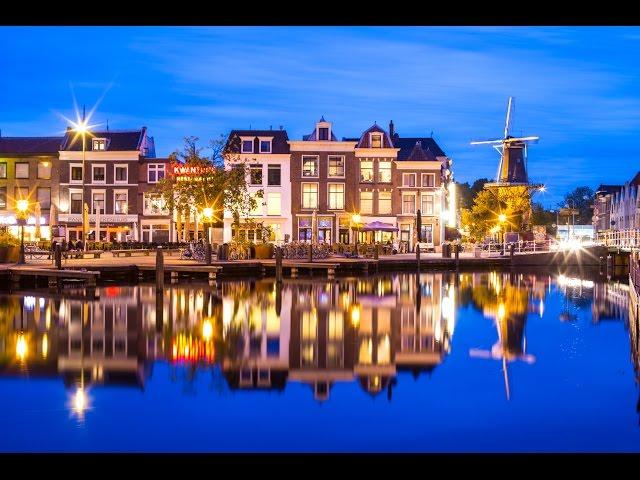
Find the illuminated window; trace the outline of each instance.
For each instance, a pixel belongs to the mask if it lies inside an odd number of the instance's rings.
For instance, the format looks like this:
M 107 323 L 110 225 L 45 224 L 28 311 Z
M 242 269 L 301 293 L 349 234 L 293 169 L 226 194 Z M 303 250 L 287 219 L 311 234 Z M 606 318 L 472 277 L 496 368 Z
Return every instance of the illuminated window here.
M 403 180 L 402 185 L 405 187 L 415 187 L 416 185 L 416 174 L 414 173 L 403 173 Z
M 361 364 L 372 364 L 372 355 L 373 351 L 372 346 L 372 342 L 371 338 L 361 338 L 358 356 L 358 362 Z
M 15 163 L 15 178 L 18 179 L 28 179 L 29 177 L 29 163 Z
M 360 162 L 360 182 L 373 182 L 374 178 L 373 161 L 366 160 Z
M 51 179 L 51 175 L 52 163 L 48 161 L 44 161 L 42 162 L 38 162 L 37 169 L 37 178 L 40 179 Z
M 422 175 L 421 173 L 422 181 L 422 187 L 434 187 L 435 185 L 435 174 L 427 173 L 423 173 Z
M 378 133 L 372 133 L 371 136 L 371 148 L 382 148 L 382 134 Z
M 373 214 L 373 191 L 360 191 L 360 213 L 365 214 Z
M 434 213 L 434 205 L 433 196 L 431 195 L 423 195 L 422 197 L 421 212 L 422 215 L 433 215 Z
M 166 164 L 148 164 L 148 183 L 156 183 L 165 177 L 165 172 Z
M 328 177 L 344 177 L 344 156 L 328 156 Z
M 329 183 L 328 186 L 328 209 L 344 209 L 344 183 Z
M 0 178 L 2 178 L 6 179 L 7 177 L 7 163 L 5 162 L 1 162 L 0 165 Z
M 318 160 L 319 160 L 317 156 L 302 156 L 302 177 L 318 177 Z
M 281 193 L 277 192 L 268 192 L 267 195 L 267 215 L 281 215 Z
M 391 183 L 392 179 L 392 165 L 390 161 L 379 161 L 378 166 L 378 182 L 385 183 Z
M 99 139 L 97 138 L 92 140 L 92 150 L 97 151 L 104 151 L 106 148 L 106 139 Z
M 402 205 L 402 210 L 404 214 L 414 214 L 415 212 L 415 195 L 411 194 L 404 194 L 402 197 L 403 200 Z
M 378 215 L 387 215 L 392 213 L 392 193 L 387 191 L 378 191 Z
M 318 183 L 302 183 L 302 208 L 309 209 L 313 209 L 318 208 Z
M 7 207 L 7 187 L 3 186 L 4 187 L 0 187 L 0 210 L 5 210 Z
M 169 212 L 161 195 L 158 194 L 144 193 L 143 200 L 143 211 L 145 215 L 168 215 Z
M 99 211 L 102 213 L 106 213 L 105 208 L 105 194 L 102 192 L 92 192 L 92 213 L 96 213 Z
M 128 214 L 128 191 L 115 191 L 114 196 L 114 214 Z

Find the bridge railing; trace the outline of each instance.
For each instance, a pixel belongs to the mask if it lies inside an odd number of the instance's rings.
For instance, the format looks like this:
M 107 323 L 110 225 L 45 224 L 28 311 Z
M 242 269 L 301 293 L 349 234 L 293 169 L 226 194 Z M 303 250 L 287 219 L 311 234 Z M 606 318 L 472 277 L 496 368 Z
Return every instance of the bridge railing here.
M 634 285 L 637 291 L 640 286 L 640 251 L 636 250 L 631 252 L 629 262 L 629 266 L 630 278 Z
M 610 230 L 602 232 L 598 232 L 597 237 L 597 241 L 600 245 L 615 247 L 624 247 L 635 248 L 640 247 L 640 229 L 626 229 L 622 230 Z

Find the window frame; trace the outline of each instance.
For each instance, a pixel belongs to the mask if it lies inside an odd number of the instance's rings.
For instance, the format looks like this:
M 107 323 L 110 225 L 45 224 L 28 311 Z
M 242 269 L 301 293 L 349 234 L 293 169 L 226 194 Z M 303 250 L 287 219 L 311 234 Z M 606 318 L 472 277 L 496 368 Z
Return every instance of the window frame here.
M 392 201 L 393 195 L 391 191 L 378 191 L 378 200 L 377 204 L 378 208 L 378 215 L 391 215 L 393 212 L 393 208 Z M 382 194 L 388 194 L 389 198 L 384 200 L 388 200 L 389 204 L 389 206 L 388 211 L 384 211 L 381 209 L 380 196 Z
M 36 201 L 40 204 L 40 208 L 45 209 L 50 209 L 51 207 L 51 187 L 39 186 L 36 189 Z M 48 190 L 49 194 L 49 199 L 47 207 L 40 202 L 40 197 L 39 195 L 40 191 L 46 191 L 44 190 Z
M 416 212 L 416 197 L 415 193 L 402 193 L 402 199 L 401 197 L 402 203 L 402 214 L 415 214 Z M 409 196 L 413 197 L 413 211 L 409 212 L 405 211 L 405 200 L 404 202 L 405 197 L 409 197 Z
M 0 186 L 0 210 L 7 210 L 7 186 Z
M 364 190 L 360 190 L 358 200 L 359 200 L 360 214 L 368 215 L 372 215 L 374 212 L 374 201 L 373 197 L 374 197 L 373 191 L 369 190 L 370 191 Z M 366 193 L 371 195 L 371 200 L 370 198 L 371 205 L 371 209 L 368 211 L 363 208 L 362 195 Z
M 117 163 L 119 164 L 114 164 L 114 169 L 113 167 L 114 175 L 114 184 L 128 184 L 129 182 L 129 174 L 128 176 L 129 168 L 128 170 L 129 165 L 125 163 Z M 126 172 L 126 179 L 124 180 L 118 180 L 117 177 L 117 169 L 119 168 L 124 168 Z
M 36 166 L 37 174 L 37 179 L 47 180 L 51 180 L 52 176 L 52 168 L 53 166 L 51 161 L 43 160 L 45 161 L 38 161 Z M 49 175 L 48 177 L 40 175 L 40 166 L 47 164 L 48 166 L 49 171 Z
M 420 208 L 422 216 L 423 215 L 427 215 L 431 216 L 435 215 L 435 198 L 433 194 L 422 194 L 421 196 L 420 203 L 421 208 Z M 427 212 L 424 208 L 425 204 L 428 204 L 426 200 L 429 198 L 431 198 L 431 213 Z
M 435 188 L 435 173 L 421 173 L 421 185 L 422 187 Z M 428 180 L 426 184 L 424 181 L 425 177 L 430 177 L 434 180 L 432 185 L 428 185 Z
M 345 164 L 346 164 L 344 155 L 328 155 L 327 160 L 327 178 L 345 178 Z M 342 175 L 332 175 L 331 172 L 331 159 L 334 158 L 340 158 L 342 163 Z
M 72 184 L 82 184 L 84 179 L 84 172 L 83 165 L 80 163 L 70 163 L 69 166 L 69 183 Z M 81 175 L 82 179 L 78 180 L 73 179 L 73 168 L 79 168 L 81 171 Z
M 160 179 L 157 174 L 161 171 L 164 173 L 162 178 L 166 178 L 166 163 L 147 163 L 147 183 L 152 184 L 157 184 Z M 155 174 L 155 180 L 153 181 L 150 180 L 150 173 L 153 171 Z
M 240 137 L 241 142 L 240 145 L 240 153 L 254 153 L 254 149 L 255 145 L 254 146 L 255 137 Z M 245 150 L 245 142 L 250 142 L 251 144 L 251 150 L 249 151 Z
M 107 183 L 107 177 L 106 164 L 91 164 L 91 183 L 94 184 L 98 184 L 102 185 Z M 95 170 L 98 168 L 102 168 L 104 172 L 104 178 L 105 179 L 96 181 L 95 178 Z
M 369 140 L 370 148 L 374 148 L 379 149 L 383 148 L 384 142 L 384 138 L 382 133 L 380 132 L 370 132 L 369 135 Z M 373 145 L 373 140 L 374 136 L 379 136 L 380 138 L 380 146 L 377 146 L 377 147 Z
M 282 165 L 280 164 L 268 164 L 267 167 L 267 186 L 282 186 Z M 270 181 L 269 172 L 273 170 L 273 171 L 277 170 L 279 173 L 279 180 L 277 184 L 275 183 L 271 183 Z
M 261 164 L 251 164 L 253 165 L 249 165 L 249 180 L 248 185 L 251 186 L 262 186 L 264 183 L 263 169 L 263 165 Z M 255 171 L 259 171 L 260 173 L 260 183 L 254 183 L 253 180 L 253 172 Z
M 114 189 L 113 192 L 113 214 L 116 215 L 127 215 L 129 212 L 129 193 L 128 189 Z M 117 212 L 116 207 L 117 204 L 116 199 L 117 195 L 122 193 L 126 194 L 126 212 Z M 106 204 L 105 207 L 106 209 Z
M 272 144 L 273 138 L 269 137 L 258 137 L 259 141 L 259 153 L 268 153 L 268 154 L 272 153 Z M 262 147 L 263 142 L 267 142 L 269 146 L 269 150 L 263 150 Z
M 107 143 L 107 139 L 105 138 L 93 138 L 92 141 L 92 146 L 91 150 L 94 151 L 106 151 Z M 96 144 L 101 145 L 104 147 L 102 148 L 95 148 Z
M 345 183 L 341 182 L 328 182 L 327 185 L 327 210 L 344 210 L 345 202 L 345 196 L 346 188 Z M 336 195 L 340 193 L 342 196 L 341 207 L 337 206 L 335 207 L 331 206 L 331 202 L 332 194 Z M 342 186 L 342 191 L 340 192 L 331 192 L 331 186 Z
M 106 211 L 106 202 L 107 198 L 105 189 L 91 189 L 90 196 L 91 204 L 90 202 L 89 209 L 89 214 L 96 214 L 94 203 L 95 203 L 94 195 L 97 194 L 101 194 L 103 197 L 104 207 L 105 208 L 101 209 L 105 211 L 100 214 L 103 215 L 107 214 Z
M 7 179 L 8 175 L 8 163 L 6 162 L 0 162 L 0 167 L 4 166 L 4 175 L 1 175 L 0 173 L 0 179 Z M 0 170 L 1 172 L 1 167 Z
M 363 159 L 365 160 L 360 160 L 359 165 L 359 182 L 362 183 L 375 183 L 375 163 L 373 159 Z M 362 167 L 363 163 L 370 163 L 371 165 L 371 177 L 368 181 L 363 178 L 363 169 Z
M 82 215 L 83 211 L 83 200 L 82 189 L 72 188 L 71 187 L 68 191 L 68 212 L 69 214 Z M 73 198 L 72 198 L 74 194 L 80 195 L 80 212 L 73 212 L 72 209 L 73 202 Z
M 319 155 L 302 155 L 301 158 L 301 177 L 306 179 L 307 178 L 319 178 L 320 163 L 320 159 Z M 314 158 L 316 166 L 315 170 L 316 174 L 314 175 L 305 175 L 305 159 L 309 159 L 307 158 Z
M 311 210 L 319 208 L 319 182 L 301 182 L 301 209 L 307 210 Z M 316 199 L 315 206 L 306 206 L 304 201 L 305 195 L 304 189 L 305 185 L 315 185 L 315 191 Z
M 390 160 L 379 160 L 378 163 L 378 169 L 377 182 L 379 183 L 383 183 L 387 184 L 393 182 L 392 173 L 392 161 Z M 380 167 L 381 164 L 388 164 L 389 166 L 388 171 L 389 175 L 389 179 L 387 180 L 383 180 L 381 176 L 381 171 L 382 171 Z M 385 171 L 388 169 L 384 169 Z
M 266 202 L 266 215 L 268 216 L 272 216 L 276 217 L 282 215 L 282 196 L 281 192 L 267 192 L 266 197 L 267 195 Z M 277 195 L 279 199 L 279 204 L 278 213 L 270 213 L 270 209 L 269 204 L 271 198 Z
M 417 178 L 415 177 L 417 177 L 416 173 L 403 173 L 402 176 L 402 187 L 409 188 L 417 188 L 417 183 L 416 185 Z M 409 177 L 413 177 L 413 185 L 409 185 L 405 184 L 405 178 L 411 178 Z
M 27 179 L 27 181 L 30 177 L 30 166 L 29 162 L 15 162 L 14 167 L 14 179 Z M 26 177 L 18 176 L 18 166 L 23 166 L 21 165 L 26 165 L 27 170 L 27 174 Z

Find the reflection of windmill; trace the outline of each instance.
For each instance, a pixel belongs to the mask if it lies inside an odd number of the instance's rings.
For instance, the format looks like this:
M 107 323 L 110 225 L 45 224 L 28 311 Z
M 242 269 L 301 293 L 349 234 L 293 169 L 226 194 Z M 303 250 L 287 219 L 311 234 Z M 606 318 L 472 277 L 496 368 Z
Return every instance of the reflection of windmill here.
M 470 357 L 497 360 L 501 360 L 505 386 L 506 394 L 508 401 L 510 398 L 510 388 L 508 374 L 508 362 L 522 360 L 529 364 L 535 363 L 536 357 L 526 353 L 526 340 L 525 331 L 526 315 L 506 315 L 504 304 L 500 303 L 497 313 L 496 325 L 498 332 L 498 341 L 492 346 L 491 350 L 475 349 L 470 349 L 469 352 Z
M 481 141 L 472 141 L 471 145 L 486 144 L 490 144 L 499 152 L 501 156 L 495 182 L 485 184 L 485 188 L 498 187 L 527 187 L 531 189 L 540 189 L 543 185 L 530 184 L 528 179 L 527 166 L 527 146 L 528 142 L 532 142 L 537 143 L 539 137 L 535 136 L 519 137 L 510 136 L 509 131 L 513 115 L 514 104 L 515 102 L 513 97 L 509 97 L 504 133 L 504 137 L 500 139 Z

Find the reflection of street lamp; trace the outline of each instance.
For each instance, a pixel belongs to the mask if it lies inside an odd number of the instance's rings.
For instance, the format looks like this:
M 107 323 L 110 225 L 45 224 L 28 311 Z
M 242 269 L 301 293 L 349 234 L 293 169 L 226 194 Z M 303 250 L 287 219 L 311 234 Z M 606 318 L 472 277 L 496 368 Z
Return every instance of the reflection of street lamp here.
M 356 214 L 358 213 L 352 215 L 351 220 L 352 218 L 353 227 L 352 227 L 355 231 L 354 239 L 355 253 L 354 257 L 357 258 L 358 256 L 358 229 L 361 218 L 360 214 Z
M 18 224 L 21 226 L 21 240 L 19 257 L 18 264 L 25 264 L 24 234 L 24 227 L 27 222 L 27 212 L 29 207 L 28 200 L 24 199 L 17 200 L 17 208 L 18 214 L 16 219 Z

